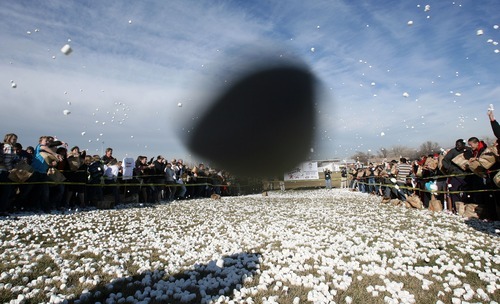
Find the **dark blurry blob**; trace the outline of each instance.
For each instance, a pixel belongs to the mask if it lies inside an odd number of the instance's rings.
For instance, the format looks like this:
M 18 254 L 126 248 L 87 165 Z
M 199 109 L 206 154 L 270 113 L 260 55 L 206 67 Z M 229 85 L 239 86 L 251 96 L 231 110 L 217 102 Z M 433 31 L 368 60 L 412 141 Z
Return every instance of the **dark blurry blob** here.
M 211 161 L 221 168 L 239 176 L 252 177 L 265 177 L 280 176 L 307 158 L 313 142 L 315 121 L 315 78 L 306 68 L 296 66 L 286 65 L 254 71 L 242 77 L 213 100 L 210 107 L 198 121 L 187 141 L 187 147 L 192 153 Z

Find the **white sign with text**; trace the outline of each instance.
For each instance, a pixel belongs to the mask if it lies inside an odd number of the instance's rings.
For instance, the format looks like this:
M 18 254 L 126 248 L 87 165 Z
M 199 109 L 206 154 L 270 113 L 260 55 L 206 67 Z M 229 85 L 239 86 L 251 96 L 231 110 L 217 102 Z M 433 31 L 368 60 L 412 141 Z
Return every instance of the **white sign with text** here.
M 301 164 L 300 164 L 294 169 L 284 174 L 284 179 L 285 181 L 292 180 L 308 180 L 319 179 L 318 168 L 317 162 L 306 162 Z

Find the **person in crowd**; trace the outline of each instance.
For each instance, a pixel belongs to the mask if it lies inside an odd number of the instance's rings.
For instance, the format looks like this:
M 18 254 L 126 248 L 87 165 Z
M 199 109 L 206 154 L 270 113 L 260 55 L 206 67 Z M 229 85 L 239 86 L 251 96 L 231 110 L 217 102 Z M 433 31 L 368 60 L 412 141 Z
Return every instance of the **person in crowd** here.
M 186 181 L 187 187 L 186 197 L 191 198 L 197 198 L 196 189 L 198 168 L 196 165 L 192 167 L 194 168 L 188 168 L 190 167 L 186 166 L 186 172 L 187 176 Z
M 120 169 L 118 162 L 114 157 L 108 163 L 104 165 L 104 181 L 105 187 L 103 193 L 107 195 L 110 194 L 114 197 L 114 206 L 120 204 L 120 194 L 118 178 L 119 173 Z
M 219 171 L 213 170 L 212 173 L 212 182 L 213 186 L 212 189 L 213 193 L 220 195 L 221 195 L 222 191 L 221 190 L 224 183 L 224 178 L 221 172 Z
M 471 151 L 470 158 L 468 159 L 470 164 L 475 161 L 481 161 L 478 163 L 482 166 L 486 166 L 489 170 L 485 170 L 487 173 L 479 175 L 477 174 L 468 175 L 466 178 L 467 184 L 474 190 L 480 190 L 480 192 L 473 191 L 469 194 L 471 201 L 477 204 L 484 204 L 484 210 L 482 210 L 482 216 L 492 219 L 497 219 L 497 196 L 496 191 L 486 191 L 489 190 L 494 190 L 496 187 L 492 179 L 492 173 L 500 169 L 496 161 L 498 158 L 493 154 L 498 152 L 496 146 L 498 139 L 497 140 L 492 148 L 488 148 L 485 142 L 475 137 L 471 137 L 468 141 Z M 493 159 L 494 164 L 491 167 L 487 165 L 489 159 Z
M 468 139 L 468 144 L 470 148 L 470 153 L 465 157 L 471 162 L 479 159 L 487 147 L 486 143 L 476 137 L 472 137 Z M 469 188 L 476 190 L 486 190 L 486 185 L 484 181 L 483 177 L 475 174 L 470 174 L 465 176 L 465 180 L 467 185 L 469 185 Z M 469 202 L 479 203 L 488 201 L 488 196 L 486 192 L 472 192 L 467 195 Z
M 118 173 L 118 178 L 121 178 L 123 175 L 123 161 L 118 161 L 119 172 Z
M 69 155 L 68 153 L 67 162 L 70 170 L 65 173 L 66 178 L 68 183 L 66 187 L 66 192 L 64 202 L 66 207 L 70 208 L 76 204 L 72 203 L 73 196 L 77 201 L 77 205 L 81 208 L 85 207 L 86 202 L 85 200 L 86 194 L 86 189 L 85 185 L 88 180 L 87 172 L 89 163 L 91 159 L 89 155 L 89 162 L 86 162 L 86 150 L 80 151 L 79 146 L 75 146 L 71 148 Z
M 183 163 L 183 159 L 174 160 L 176 159 L 172 160 L 175 161 L 175 166 L 173 162 L 172 165 L 172 169 L 174 170 L 176 183 L 177 185 L 177 190 L 175 196 L 176 199 L 185 199 L 185 197 L 187 190 L 184 180 L 187 176 L 186 169 Z
M 369 175 L 367 176 L 368 186 L 367 193 L 373 194 L 377 194 L 378 192 L 378 186 L 376 182 L 376 168 L 373 163 L 369 163 L 367 174 Z
M 193 176 L 196 180 L 197 185 L 193 188 L 195 188 L 195 197 L 208 197 L 207 190 L 207 175 L 205 165 L 201 163 L 196 167 L 197 169 Z
M 435 153 L 432 160 L 429 160 L 429 163 L 425 165 L 430 172 L 430 177 L 434 180 L 436 184 L 437 190 L 436 195 L 435 193 L 434 198 L 438 200 L 443 204 L 443 208 L 448 196 L 445 194 L 447 189 L 447 178 L 442 176 L 446 175 L 440 170 L 439 164 L 439 154 Z
M 401 188 L 400 188 L 406 198 L 411 194 L 413 194 L 413 190 L 416 185 L 414 182 L 414 177 L 415 177 L 412 165 L 410 161 L 406 158 L 402 157 L 398 165 L 398 174 L 397 181 Z
M 378 190 L 377 194 L 381 196 L 384 196 L 385 190 L 386 189 L 385 184 L 391 182 L 388 180 L 389 176 L 389 163 L 388 163 L 384 160 L 383 162 L 376 167 L 376 180 L 378 188 Z
M 363 168 L 363 165 L 360 161 L 358 156 L 356 163 L 355 164 L 355 168 L 358 169 Z
M 500 144 L 500 124 L 496 120 L 492 109 L 489 109 L 487 113 L 491 124 L 492 130 L 494 134 L 497 139 L 494 144 L 494 150 L 498 156 L 500 154 L 499 146 Z M 490 169 L 487 173 L 487 180 L 488 188 L 493 190 L 497 190 L 500 186 L 500 184 L 494 182 L 495 177 L 500 171 L 500 163 L 497 161 Z M 500 220 L 500 191 L 491 191 L 490 196 L 493 198 L 496 211 L 496 220 Z
M 112 155 L 113 155 L 113 149 L 109 147 L 105 149 L 105 155 L 102 156 L 101 159 L 102 164 L 105 165 L 109 163 L 111 161 L 115 159 Z
M 88 184 L 87 186 L 88 200 L 91 205 L 96 206 L 98 201 L 100 201 L 103 199 L 103 195 L 101 181 L 104 174 L 104 167 L 99 156 L 100 155 L 93 155 L 92 160 L 88 168 Z
M 219 179 L 221 180 L 221 191 L 220 195 L 225 196 L 229 195 L 229 186 L 231 185 L 230 182 L 230 176 L 227 171 L 222 170 L 218 172 Z
M 169 202 L 174 200 L 175 199 L 176 187 L 176 181 L 175 172 L 172 168 L 172 164 L 168 162 L 165 167 L 165 180 L 166 188 L 165 190 L 167 195 L 166 200 Z
M 34 147 L 30 146 L 29 145 L 26 149 L 26 152 L 30 155 L 29 160 L 29 164 L 31 164 L 31 162 L 34 156 L 35 151 Z
M 4 135 L 3 145 L 4 161 L 5 167 L 6 165 L 7 170 L 11 170 L 15 164 L 15 159 L 18 157 L 16 151 L 16 146 L 18 138 L 16 134 L 12 133 L 11 133 Z
M 13 145 L 16 156 L 16 162 L 19 161 L 24 161 L 28 164 L 31 164 L 32 156 L 33 155 L 24 150 L 22 144 L 21 144 L 17 142 Z
M 38 144 L 35 149 L 35 155 L 32 162 L 32 166 L 34 170 L 33 179 L 29 181 L 40 182 L 34 188 L 35 193 L 34 197 L 38 198 L 35 204 L 35 209 L 40 209 L 45 212 L 50 212 L 51 208 L 49 180 L 47 174 L 49 167 L 56 167 L 58 162 L 62 161 L 62 156 L 56 153 L 56 148 L 61 145 L 65 145 L 65 143 L 56 139 L 52 136 L 41 136 Z
M 57 208 L 59 209 L 63 207 L 67 207 L 64 200 L 65 196 L 65 183 L 57 183 L 55 184 L 49 184 L 49 191 L 50 191 L 49 195 L 51 203 Z M 62 146 L 56 149 L 56 153 L 60 156 L 60 159 L 54 167 L 55 169 L 61 171 L 67 180 L 67 176 L 70 171 L 69 164 L 67 158 L 67 149 Z
M 390 177 L 389 181 L 395 185 L 390 185 L 386 186 L 384 194 L 385 197 L 396 197 L 402 201 L 406 201 L 407 195 L 406 185 L 407 181 L 407 177 L 411 171 L 411 165 L 408 164 L 406 158 L 402 157 L 399 163 L 395 160 L 391 161 Z
M 355 179 L 356 177 L 356 182 L 358 189 L 358 191 L 364 193 L 365 191 L 365 183 L 366 185 L 365 176 L 365 168 L 360 164 L 359 164 L 356 169 L 356 174 Z
M 11 184 L 12 181 L 8 178 L 9 172 L 14 168 L 16 157 L 16 152 L 14 147 L 17 142 L 18 136 L 13 133 L 9 133 L 4 136 L 4 139 L 1 145 L 0 168 L 0 214 L 8 214 L 11 208 L 11 193 L 14 188 Z
M 332 188 L 331 171 L 329 169 L 325 169 L 324 171 L 325 181 L 325 188 L 328 189 L 332 189 Z
M 166 162 L 165 158 L 161 155 L 158 155 L 155 161 L 153 162 L 154 166 L 153 170 L 153 175 L 154 175 L 152 180 L 154 185 L 155 190 L 154 193 L 155 197 L 153 198 L 155 202 L 159 202 L 164 199 L 163 195 L 165 192 L 165 174 L 164 174 L 166 166 Z
M 427 155 L 421 155 L 419 159 L 415 160 L 412 167 L 413 172 L 415 172 L 416 192 L 420 199 L 422 200 L 424 207 L 428 207 L 428 203 L 429 199 L 426 199 L 427 196 L 425 191 L 426 187 L 425 185 L 428 177 L 428 171 L 424 171 L 425 164 L 429 156 Z
M 363 173 L 360 184 L 362 184 L 362 189 L 359 190 L 364 193 L 369 193 L 370 186 L 369 186 L 368 182 L 371 172 L 368 164 L 362 168 L 363 172 Z
M 31 162 L 31 155 L 24 150 L 22 144 L 17 142 L 12 145 L 15 155 L 13 159 L 13 166 L 17 166 L 19 162 L 23 162 L 29 165 Z M 19 208 L 18 200 L 21 193 L 25 186 L 24 184 L 14 184 L 11 190 L 11 194 L 9 199 L 10 205 L 12 210 Z
M 341 168 L 341 181 L 340 188 L 343 189 L 347 188 L 347 174 L 348 174 L 346 166 L 345 166 Z
M 472 137 L 468 139 L 469 148 L 470 147 L 471 148 L 470 152 L 472 152 L 471 154 L 471 158 L 469 158 L 469 160 L 476 159 L 478 159 L 485 150 L 486 150 L 487 146 L 485 142 L 481 140 L 481 141 L 476 137 Z
M 148 158 L 145 156 L 139 156 L 136 160 L 135 167 L 135 175 L 138 179 L 141 185 L 139 191 L 139 202 L 144 203 L 151 202 L 153 190 L 151 187 L 152 177 L 154 173 L 154 164 L 148 164 Z
M 157 201 L 159 188 L 155 182 L 156 177 L 155 174 L 154 161 L 154 157 L 151 157 L 149 161 L 147 161 L 147 165 L 150 167 L 147 169 L 147 177 L 145 177 L 145 182 L 147 185 L 146 189 L 147 191 L 147 199 L 146 201 L 152 204 L 153 204 L 159 201 Z
M 354 164 L 351 164 L 349 167 L 349 172 L 348 170 L 350 180 L 349 187 L 350 189 L 355 190 L 357 186 L 357 181 L 356 177 L 357 173 L 357 169 L 356 169 Z
M 463 195 L 459 192 L 465 190 L 467 185 L 465 179 L 466 173 L 464 169 L 463 169 L 453 161 L 455 157 L 466 152 L 470 152 L 470 148 L 467 147 L 463 139 L 458 139 L 455 143 L 455 148 L 449 150 L 444 157 L 442 161 L 442 169 L 446 174 L 451 175 L 447 180 L 447 184 L 450 185 L 449 189 L 450 193 L 449 197 L 451 201 L 448 207 L 449 211 L 456 213 L 456 202 L 460 201 L 466 203 L 463 201 L 467 198 L 461 196 Z
M 0 143 L 0 216 L 8 216 L 9 206 L 9 198 L 11 189 L 9 188 L 10 184 L 10 179 L 8 178 L 9 172 L 6 168 L 4 161 L 3 143 Z
M 500 125 L 496 120 L 494 116 L 493 110 L 489 109 L 487 113 L 489 118 L 493 133 L 497 139 L 500 139 Z
M 416 188 L 420 189 L 419 196 L 423 203 L 423 206 L 427 208 L 429 207 L 429 203 L 432 198 L 440 200 L 442 202 L 444 202 L 444 195 L 446 179 L 444 178 L 439 178 L 439 176 L 443 175 L 439 170 L 438 164 L 438 160 L 439 154 L 435 153 L 435 154 L 424 155 L 416 162 L 417 166 L 415 172 L 417 172 L 416 177 L 417 184 Z M 436 183 L 439 192 L 434 191 L 431 193 L 428 189 L 431 185 L 428 183 Z

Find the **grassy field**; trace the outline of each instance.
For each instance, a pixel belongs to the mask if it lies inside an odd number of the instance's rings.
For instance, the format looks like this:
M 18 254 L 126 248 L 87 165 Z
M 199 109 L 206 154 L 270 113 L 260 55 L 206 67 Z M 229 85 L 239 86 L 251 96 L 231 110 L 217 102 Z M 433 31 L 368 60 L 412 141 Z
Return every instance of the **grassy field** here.
M 224 197 L 220 200 L 203 199 L 148 206 L 123 206 L 114 210 L 101 210 L 45 215 L 23 214 L 0 220 L 0 302 L 35 303 L 137 303 L 308 303 L 494 303 L 500 301 L 500 223 L 465 219 L 452 215 L 381 204 L 379 197 L 335 189 L 269 192 L 269 196 Z

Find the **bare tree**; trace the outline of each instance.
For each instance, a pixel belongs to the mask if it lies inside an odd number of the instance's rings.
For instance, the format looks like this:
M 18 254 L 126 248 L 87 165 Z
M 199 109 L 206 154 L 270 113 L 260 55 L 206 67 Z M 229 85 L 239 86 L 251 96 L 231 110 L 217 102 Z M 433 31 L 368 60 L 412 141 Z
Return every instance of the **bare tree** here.
M 356 151 L 356 153 L 351 157 L 355 160 L 358 161 L 363 164 L 367 164 L 369 160 L 370 155 L 367 153 L 362 152 L 358 151 Z
M 436 142 L 427 141 L 422 144 L 421 143 L 419 150 L 417 151 L 421 154 L 419 155 L 427 155 L 437 153 L 439 152 L 440 148 L 439 144 Z
M 381 147 L 377 152 L 377 156 L 380 158 L 387 158 L 388 156 L 388 150 L 383 147 Z
M 396 145 L 389 148 L 380 147 L 375 154 L 371 154 L 368 150 L 368 153 L 358 151 L 351 157 L 355 160 L 359 160 L 361 163 L 366 164 L 374 159 L 378 159 L 399 160 L 401 156 L 411 160 L 417 159 L 422 155 L 426 155 L 440 152 L 440 147 L 438 142 L 427 141 L 421 144 L 419 149 L 412 148 L 400 145 Z
M 409 157 L 411 153 L 412 155 L 412 150 L 409 148 L 404 146 L 398 145 L 397 146 L 393 146 L 391 149 L 391 153 L 390 154 L 393 158 L 398 159 L 401 157 Z

